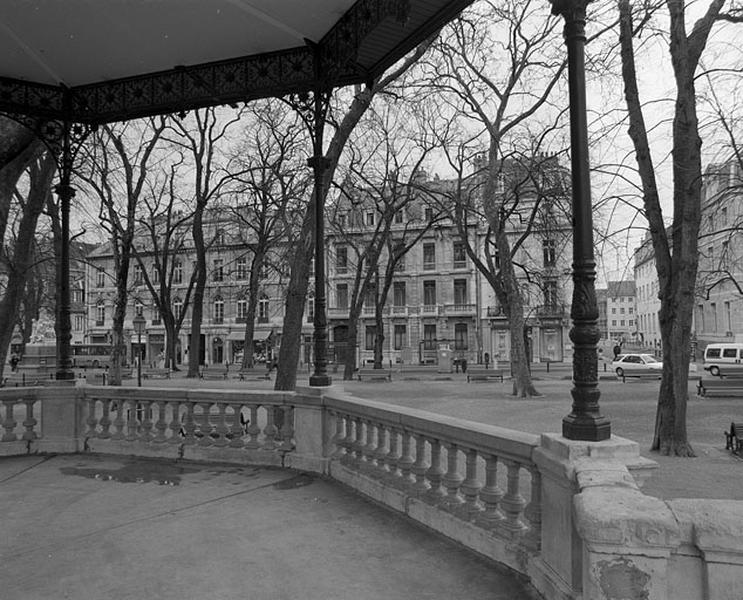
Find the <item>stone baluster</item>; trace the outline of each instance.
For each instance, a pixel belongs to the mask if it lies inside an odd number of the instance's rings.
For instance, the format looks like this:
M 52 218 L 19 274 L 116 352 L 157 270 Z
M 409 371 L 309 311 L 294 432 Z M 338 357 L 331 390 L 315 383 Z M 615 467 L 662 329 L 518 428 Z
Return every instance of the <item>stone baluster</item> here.
M 154 425 L 155 430 L 156 432 L 153 439 L 154 443 L 163 443 L 167 442 L 167 438 L 165 432 L 168 428 L 168 423 L 166 419 L 166 413 L 167 401 L 161 400 L 156 402 L 158 417 Z
M 446 493 L 442 485 L 442 481 L 444 473 L 441 463 L 441 454 L 442 448 L 439 439 L 429 439 L 431 451 L 431 464 L 429 468 L 426 472 L 426 476 L 430 484 L 430 488 L 426 496 L 427 500 L 434 504 L 440 503 L 446 495 Z
M 99 423 L 101 430 L 96 437 L 103 439 L 108 439 L 111 437 L 110 428 L 111 424 L 110 413 L 110 408 L 111 402 L 110 398 L 101 398 L 102 410 L 102 415 L 99 421 Z
M 497 484 L 497 476 L 498 458 L 494 455 L 485 455 L 484 458 L 486 462 L 485 469 L 486 478 L 484 487 L 480 490 L 479 497 L 484 506 L 483 510 L 478 516 L 478 523 L 488 528 L 492 528 L 504 520 L 504 516 L 499 506 L 504 494 Z
M 541 473 L 536 465 L 532 465 L 529 469 L 531 477 L 531 486 L 530 501 L 523 513 L 528 520 L 530 529 L 529 534 L 530 539 L 534 542 L 536 548 L 539 549 L 541 542 L 541 517 L 542 513 L 541 502 Z
M 86 424 L 88 428 L 86 432 L 86 436 L 94 438 L 98 435 L 97 429 L 98 421 L 96 417 L 96 407 L 98 400 L 94 397 L 87 400 L 88 410 L 88 417 L 86 420 Z
M 461 492 L 464 497 L 464 503 L 460 511 L 465 519 L 475 519 L 482 510 L 482 506 L 478 500 L 478 495 L 483 487 L 477 477 L 477 451 L 472 449 L 466 450 L 466 467 L 465 478 L 460 487 Z
M 501 501 L 501 505 L 506 517 L 503 527 L 513 535 L 517 535 L 526 530 L 526 526 L 523 521 L 522 516 L 526 503 L 519 490 L 519 478 L 520 465 L 514 461 L 504 461 L 507 468 L 507 488 L 506 493 Z
M 412 433 L 402 430 L 401 435 L 402 439 L 401 444 L 401 455 L 398 461 L 399 474 L 398 485 L 403 489 L 411 489 L 415 482 L 415 477 L 411 470 L 415 461 L 411 452 L 411 447 Z
M 281 443 L 280 450 L 287 452 L 294 450 L 294 422 L 295 414 L 294 407 L 287 406 L 283 408 L 284 416 L 282 426 L 280 432 Z
M 334 448 L 331 458 L 339 460 L 342 464 L 345 453 L 344 441 L 345 442 L 345 421 L 342 414 L 334 412 L 330 412 L 335 422 L 335 433 L 331 441 Z
M 152 431 L 153 425 L 152 418 L 152 401 L 146 400 L 142 402 L 142 421 L 141 426 L 143 432 L 140 439 L 146 442 L 150 442 L 153 440 Z
M 125 416 L 126 412 L 125 401 L 121 400 L 116 400 L 115 405 L 116 416 L 113 421 L 113 425 L 116 430 L 111 437 L 112 440 L 121 440 L 125 439 L 125 429 L 126 423 Z
M 361 470 L 367 472 L 374 472 L 376 469 L 376 461 L 375 454 L 376 446 L 375 442 L 376 426 L 368 419 L 365 423 L 366 443 L 362 448 L 362 462 L 360 466 Z
M 259 436 L 261 432 L 260 426 L 258 424 L 258 413 L 259 405 L 250 405 L 250 422 L 248 423 L 247 432 L 249 439 L 245 444 L 245 448 L 250 449 L 256 449 L 260 448 Z
M 169 427 L 171 434 L 168 440 L 169 443 L 174 444 L 178 444 L 182 443 L 185 436 L 185 429 L 183 428 L 183 424 L 180 413 L 180 402 L 176 401 L 168 402 L 171 410 L 171 418 L 169 423 Z
M 377 444 L 374 453 L 374 461 L 376 466 L 375 470 L 377 477 L 385 478 L 388 473 L 388 465 L 386 465 L 386 459 L 389 452 L 388 442 L 389 432 L 388 427 L 383 424 L 377 424 L 376 428 L 377 438 Z
M 431 488 L 426 478 L 426 473 L 428 465 L 425 459 L 425 435 L 415 435 L 415 446 L 416 450 L 415 461 L 411 467 L 411 471 L 415 477 L 415 482 L 413 486 L 413 492 L 419 496 L 423 495 Z
M 213 445 L 214 440 L 211 434 L 212 432 L 212 427 L 210 421 L 210 412 L 212 404 L 211 402 L 203 402 L 197 404 L 202 407 L 202 414 L 198 421 L 201 436 L 198 443 L 201 446 L 207 447 Z
M 218 402 L 217 404 L 218 414 L 216 418 L 216 425 L 215 430 L 216 436 L 214 440 L 214 445 L 218 447 L 225 447 L 229 444 L 229 440 L 227 436 L 229 432 L 229 428 L 227 424 L 226 410 L 227 406 L 224 402 Z
M 35 399 L 28 399 L 24 400 L 26 407 L 26 416 L 23 423 L 25 430 L 21 438 L 25 441 L 32 441 L 38 438 L 34 428 L 38 422 L 34 416 L 34 405 L 36 401 Z
M 276 438 L 278 430 L 275 424 L 275 411 L 276 407 L 272 406 L 266 406 L 267 418 L 266 426 L 263 431 L 264 437 L 263 449 L 271 451 L 275 450 L 277 447 Z
M 362 419 L 358 417 L 353 418 L 354 428 L 354 438 L 351 447 L 353 455 L 351 463 L 349 463 L 352 468 L 359 468 L 362 460 L 363 444 L 363 434 Z
M 183 428 L 185 433 L 184 440 L 184 445 L 192 445 L 196 444 L 196 436 L 195 434 L 197 425 L 195 421 L 194 410 L 195 404 L 192 402 L 186 402 L 186 410 L 184 426 Z
M 398 464 L 401 457 L 399 450 L 399 445 L 400 431 L 394 427 L 388 427 L 388 451 L 384 459 L 386 467 L 385 477 L 388 482 L 393 483 L 399 479 L 400 472 L 399 471 Z
M 460 487 L 463 481 L 463 476 L 458 473 L 458 462 L 459 454 L 458 447 L 452 443 L 446 443 L 445 447 L 447 451 L 447 471 L 443 477 L 442 481 L 447 493 L 444 503 L 446 509 L 455 512 L 460 508 L 464 501 L 460 493 Z
M 126 441 L 135 441 L 137 437 L 138 424 L 137 419 L 138 405 L 136 400 L 133 399 L 127 402 L 128 406 L 127 413 L 127 426 Z
M 3 403 L 5 407 L 5 418 L 3 422 L 3 428 L 6 430 L 2 437 L 2 442 L 16 441 L 17 437 L 14 431 L 17 423 L 14 419 L 13 412 L 16 401 L 14 400 L 4 400 Z
M 229 432 L 230 441 L 229 446 L 232 448 L 243 448 L 245 445 L 244 437 L 246 433 L 240 420 L 240 417 L 242 413 L 243 405 L 233 405 L 233 414 L 229 426 L 230 431 Z

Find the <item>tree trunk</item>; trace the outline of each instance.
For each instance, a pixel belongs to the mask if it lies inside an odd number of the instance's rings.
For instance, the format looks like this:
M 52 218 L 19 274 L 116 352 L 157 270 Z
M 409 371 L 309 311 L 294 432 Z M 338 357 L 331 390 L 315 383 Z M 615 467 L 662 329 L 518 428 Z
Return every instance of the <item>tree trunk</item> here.
M 359 312 L 355 311 L 349 313 L 347 332 L 346 346 L 343 351 L 343 361 L 344 367 L 343 380 L 352 380 L 357 366 L 356 361 L 356 350 L 359 333 Z
M 288 284 L 281 344 L 278 360 L 278 366 L 274 389 L 278 391 L 289 391 L 295 389 L 297 378 L 297 367 L 302 346 L 301 340 L 303 315 L 310 275 L 310 266 L 314 250 L 314 195 L 310 201 L 304 216 L 301 232 L 301 237 L 294 243 L 296 248 L 292 258 L 290 279 Z
M 203 235 L 203 205 L 198 204 L 194 213 L 194 220 L 192 229 L 196 255 L 196 277 L 192 305 L 192 312 L 190 338 L 189 363 L 187 378 L 199 378 L 199 362 L 201 350 L 201 327 L 203 319 L 203 308 L 206 283 L 206 272 L 205 245 Z
M 19 307 L 24 293 L 28 271 L 31 266 L 34 254 L 32 250 L 38 219 L 45 205 L 50 189 L 51 183 L 56 167 L 56 162 L 52 154 L 48 153 L 39 162 L 38 166 L 33 166 L 27 201 L 24 209 L 14 247 L 13 256 L 8 258 L 7 265 L 8 270 L 5 293 L 0 301 L 0 313 L 3 317 L 0 327 L 0 379 L 7 359 L 7 351 L 10 345 Z

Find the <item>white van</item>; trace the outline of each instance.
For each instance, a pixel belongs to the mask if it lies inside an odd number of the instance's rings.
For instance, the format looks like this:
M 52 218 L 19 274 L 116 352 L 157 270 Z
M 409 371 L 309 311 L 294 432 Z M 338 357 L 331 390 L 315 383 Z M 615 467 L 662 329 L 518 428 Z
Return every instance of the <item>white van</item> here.
M 714 343 L 709 345 L 705 348 L 704 357 L 704 369 L 709 371 L 713 375 L 718 376 L 720 373 L 720 369 L 724 370 L 731 367 L 739 367 L 735 370 L 743 369 L 743 343 Z

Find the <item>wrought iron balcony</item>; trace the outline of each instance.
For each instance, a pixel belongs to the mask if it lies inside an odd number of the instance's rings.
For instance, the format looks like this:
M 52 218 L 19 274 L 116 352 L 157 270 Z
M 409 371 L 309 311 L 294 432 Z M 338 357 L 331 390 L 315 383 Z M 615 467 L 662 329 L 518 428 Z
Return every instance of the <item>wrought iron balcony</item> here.
M 505 318 L 507 316 L 502 306 L 488 306 L 486 314 L 488 318 L 496 318 L 501 317 Z
M 545 317 L 562 318 L 567 315 L 566 306 L 565 304 L 557 303 L 551 303 L 549 304 L 541 305 L 537 307 L 535 312 L 538 317 Z

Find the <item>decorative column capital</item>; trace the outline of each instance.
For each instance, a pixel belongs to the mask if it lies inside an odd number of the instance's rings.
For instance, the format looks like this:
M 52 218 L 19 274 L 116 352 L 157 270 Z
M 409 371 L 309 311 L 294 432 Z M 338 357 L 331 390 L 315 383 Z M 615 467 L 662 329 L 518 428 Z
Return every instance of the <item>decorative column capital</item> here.
M 593 0 L 550 0 L 552 7 L 552 15 L 561 16 L 568 22 L 576 20 L 585 20 L 586 6 Z

